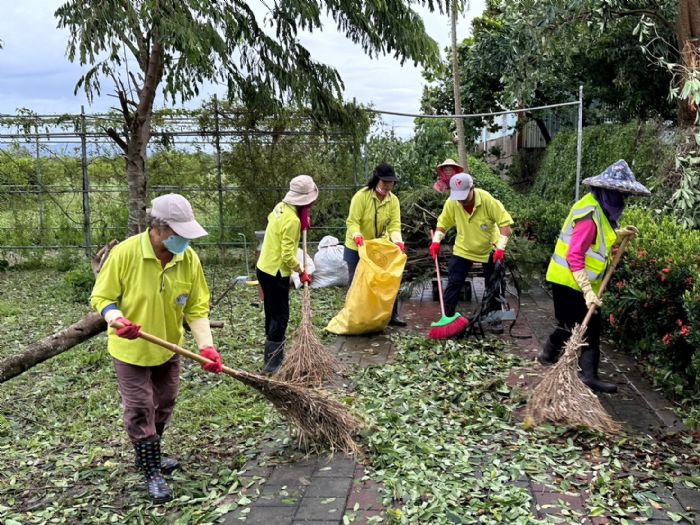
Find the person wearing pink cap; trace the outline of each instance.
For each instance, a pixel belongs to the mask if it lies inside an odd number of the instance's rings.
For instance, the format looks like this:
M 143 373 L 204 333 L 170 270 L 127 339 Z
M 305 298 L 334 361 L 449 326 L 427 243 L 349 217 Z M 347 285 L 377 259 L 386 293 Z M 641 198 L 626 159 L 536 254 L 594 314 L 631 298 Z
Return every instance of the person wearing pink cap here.
M 473 178 L 468 173 L 457 173 L 449 179 L 450 194 L 439 217 L 429 250 L 434 260 L 440 252 L 440 244 L 447 230 L 456 226 L 457 234 L 452 255 L 448 264 L 448 282 L 444 295 L 445 315 L 452 317 L 455 313 L 461 289 L 474 262 L 483 263 L 484 278 L 487 283 L 495 268 L 495 264 L 505 260 L 505 250 L 511 231 L 512 219 L 502 203 L 485 190 L 475 188 Z M 495 332 L 503 331 L 500 323 L 490 327 Z M 500 306 L 494 303 L 489 305 L 489 309 L 495 309 Z
M 318 197 L 319 189 L 309 175 L 300 175 L 293 178 L 290 182 L 289 190 L 281 202 L 276 205 L 268 216 L 268 222 L 261 250 L 256 267 L 256 274 L 263 292 L 265 319 L 264 374 L 274 374 L 283 362 L 287 327 L 289 319 L 289 300 L 290 278 L 292 272 L 300 272 L 301 283 L 311 282 L 311 276 L 302 270 L 297 258 L 297 253 L 301 231 L 310 229 L 310 208 Z
M 137 466 L 145 476 L 148 493 L 154 502 L 161 503 L 172 499 L 172 492 L 163 476 L 180 466 L 175 459 L 161 457 L 161 439 L 174 409 L 179 386 L 180 359 L 178 355 L 138 337 L 142 325 L 148 333 L 180 346 L 184 339 L 183 321 L 188 323 L 202 356 L 212 361 L 201 368 L 218 374 L 223 369 L 221 358 L 214 346 L 208 318 L 210 294 L 199 258 L 189 245 L 191 241 L 208 234 L 195 219 L 190 203 L 180 194 L 168 194 L 153 199 L 151 208 L 147 210 L 148 229 L 118 244 L 110 253 L 97 277 L 90 299 L 92 307 L 102 315 L 108 324 L 108 350 L 113 360 L 123 407 L 123 418 L 127 433 L 135 449 Z

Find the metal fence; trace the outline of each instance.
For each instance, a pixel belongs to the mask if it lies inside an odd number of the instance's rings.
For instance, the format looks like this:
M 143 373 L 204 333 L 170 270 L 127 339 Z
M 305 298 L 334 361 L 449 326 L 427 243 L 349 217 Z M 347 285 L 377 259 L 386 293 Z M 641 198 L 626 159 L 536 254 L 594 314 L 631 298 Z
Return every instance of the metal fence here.
M 284 120 L 261 117 L 233 109 L 222 109 L 215 100 L 209 109 L 164 111 L 154 115 L 147 167 L 149 199 L 159 194 L 170 192 L 183 193 L 193 204 L 198 218 L 210 232 L 207 240 L 197 245 L 243 246 L 256 229 L 264 229 L 264 216 L 286 190 L 289 179 L 302 172 L 314 175 L 326 204 L 321 211 L 337 208 L 333 203 L 349 201 L 349 197 L 366 175 L 364 140 L 345 132 L 318 127 L 312 120 L 300 115 L 289 115 Z M 26 111 L 13 115 L 0 115 L 0 236 L 0 250 L 82 250 L 88 255 L 111 239 L 126 237 L 127 205 L 127 185 L 123 152 L 108 135 L 122 126 L 118 114 L 86 114 L 81 108 L 81 113 L 68 115 L 36 115 Z M 322 233 L 341 229 L 341 223 L 331 221 L 329 226 L 317 229 L 316 238 Z

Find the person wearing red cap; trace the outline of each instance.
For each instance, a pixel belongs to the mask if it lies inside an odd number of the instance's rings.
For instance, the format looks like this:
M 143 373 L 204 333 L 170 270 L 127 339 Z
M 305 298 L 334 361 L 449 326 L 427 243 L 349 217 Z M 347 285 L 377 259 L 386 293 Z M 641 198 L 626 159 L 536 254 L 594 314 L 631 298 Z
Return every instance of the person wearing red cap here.
M 300 175 L 291 179 L 289 190 L 281 202 L 276 205 L 268 216 L 268 222 L 261 250 L 256 267 L 256 274 L 263 292 L 265 319 L 264 373 L 275 374 L 283 362 L 286 333 L 289 317 L 289 300 L 290 276 L 292 272 L 300 272 L 301 283 L 311 282 L 311 276 L 301 270 L 301 266 L 297 260 L 297 252 L 301 231 L 310 229 L 310 208 L 318 197 L 319 191 L 312 178 L 307 175 Z
M 170 194 L 153 198 L 152 207 L 147 210 L 148 229 L 118 244 L 110 253 L 97 277 L 90 299 L 92 307 L 100 313 L 108 323 L 108 350 L 113 360 L 123 407 L 123 418 L 128 436 L 135 448 L 137 466 L 146 478 L 148 494 L 154 502 L 161 503 L 172 499 L 172 492 L 163 476 L 180 466 L 175 459 L 161 457 L 161 438 L 173 412 L 179 387 L 180 357 L 139 337 L 142 325 L 148 332 L 174 344 L 182 345 L 184 334 L 183 321 L 188 322 L 201 354 L 211 362 L 201 366 L 207 371 L 218 373 L 223 369 L 221 358 L 214 346 L 208 318 L 210 294 L 199 258 L 189 245 L 190 241 L 208 234 L 195 219 L 190 203 L 182 195 Z

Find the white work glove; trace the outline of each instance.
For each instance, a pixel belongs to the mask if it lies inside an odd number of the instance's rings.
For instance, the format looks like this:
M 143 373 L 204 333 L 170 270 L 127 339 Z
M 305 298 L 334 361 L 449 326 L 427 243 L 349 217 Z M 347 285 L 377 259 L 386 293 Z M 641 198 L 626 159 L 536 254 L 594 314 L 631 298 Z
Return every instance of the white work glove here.
M 593 304 L 600 308 L 602 305 L 602 301 L 598 295 L 593 290 L 589 278 L 585 269 L 573 272 L 573 276 L 583 293 L 587 308 L 590 308 Z
M 614 230 L 617 237 L 615 244 L 620 244 L 623 240 L 627 238 L 634 239 L 639 233 L 639 229 L 632 225 L 627 226 Z

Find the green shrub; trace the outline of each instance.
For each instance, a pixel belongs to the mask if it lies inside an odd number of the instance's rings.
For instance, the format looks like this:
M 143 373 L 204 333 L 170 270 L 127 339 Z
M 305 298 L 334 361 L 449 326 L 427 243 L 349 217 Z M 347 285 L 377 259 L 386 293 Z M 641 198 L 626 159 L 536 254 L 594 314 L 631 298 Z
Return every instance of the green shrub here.
M 700 341 L 700 288 L 698 282 L 700 263 L 700 232 L 682 229 L 669 216 L 661 216 L 640 207 L 627 210 L 622 219 L 622 224 L 633 224 L 639 227 L 641 234 L 631 245 L 625 257 L 625 262 L 619 266 L 610 284 L 608 298 L 604 300 L 603 314 L 608 318 L 611 332 L 616 343 L 636 357 L 656 384 L 679 399 L 691 399 L 700 393 L 700 355 L 696 350 Z
M 83 263 L 73 270 L 66 273 L 64 279 L 65 289 L 71 300 L 85 303 L 89 300 L 90 294 L 95 282 L 95 277 L 90 267 L 87 263 Z
M 585 127 L 583 133 L 583 151 L 581 171 L 581 180 L 601 173 L 607 166 L 620 159 L 626 160 L 634 172 L 637 179 L 649 187 L 659 189 L 651 205 L 662 204 L 670 194 L 663 184 L 666 172 L 673 167 L 675 148 L 673 136 L 654 122 L 634 122 L 623 125 L 609 124 Z M 572 203 L 575 197 L 577 141 L 576 130 L 566 130 L 557 134 L 547 148 L 533 186 L 533 193 L 548 200 Z M 585 194 L 585 188 L 581 187 L 581 195 Z

